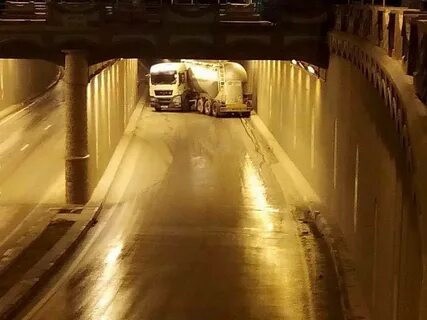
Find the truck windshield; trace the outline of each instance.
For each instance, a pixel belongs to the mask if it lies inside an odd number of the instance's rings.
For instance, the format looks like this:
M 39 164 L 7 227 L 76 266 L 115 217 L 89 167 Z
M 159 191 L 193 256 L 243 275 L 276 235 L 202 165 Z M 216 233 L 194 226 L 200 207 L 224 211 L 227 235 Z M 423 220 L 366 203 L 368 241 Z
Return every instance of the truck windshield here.
M 175 84 L 176 82 L 176 72 L 171 72 L 167 73 L 155 73 L 151 74 L 151 83 L 154 84 Z

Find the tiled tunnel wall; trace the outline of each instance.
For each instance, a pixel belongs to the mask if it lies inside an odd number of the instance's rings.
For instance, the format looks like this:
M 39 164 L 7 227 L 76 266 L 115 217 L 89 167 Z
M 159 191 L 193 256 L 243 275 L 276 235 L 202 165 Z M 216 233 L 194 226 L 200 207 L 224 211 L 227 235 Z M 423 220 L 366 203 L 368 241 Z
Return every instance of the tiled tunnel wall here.
M 41 60 L 30 60 L 4 59 L 0 59 L 0 112 L 6 108 L 19 103 L 42 92 L 52 83 L 56 80 L 59 71 L 59 67 L 52 63 Z
M 253 92 L 257 113 L 285 151 L 317 193 L 322 202 L 317 205 L 330 224 L 336 227 L 354 261 L 363 296 L 373 319 L 417 319 L 420 284 L 422 272 L 419 229 L 417 223 L 417 214 L 407 187 L 409 183 L 399 148 L 399 141 L 382 100 L 375 89 L 350 62 L 332 54 L 325 82 L 287 61 L 248 61 L 249 90 Z
M 89 171 L 91 174 L 90 180 L 92 189 L 95 187 L 107 166 L 118 143 L 121 138 L 131 115 L 139 99 L 138 82 L 138 59 L 121 59 L 104 69 L 92 78 L 87 88 L 88 126 L 89 142 L 90 166 Z
M 138 88 L 138 59 L 120 59 L 112 62 L 91 66 L 89 74 L 93 74 L 87 87 L 88 136 L 90 160 L 89 164 L 90 180 L 90 189 L 93 190 L 107 166 L 139 99 L 142 88 Z M 0 59 L 0 112 L 11 105 L 20 103 L 37 94 L 44 91 L 57 77 L 60 67 L 48 62 L 40 60 L 32 60 Z M 61 82 L 58 88 L 63 89 L 63 85 Z M 59 156 L 57 161 L 64 161 Z M 60 117 L 64 121 L 64 114 Z M 64 144 L 63 140 L 57 142 Z

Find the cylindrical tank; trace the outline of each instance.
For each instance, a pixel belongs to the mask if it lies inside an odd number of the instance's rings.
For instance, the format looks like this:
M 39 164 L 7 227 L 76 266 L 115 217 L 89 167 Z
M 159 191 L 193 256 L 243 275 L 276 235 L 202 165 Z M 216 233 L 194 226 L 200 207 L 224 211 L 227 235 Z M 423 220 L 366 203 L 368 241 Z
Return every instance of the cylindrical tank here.
M 215 99 L 218 95 L 218 91 L 219 71 L 220 63 L 208 63 L 186 62 L 189 78 L 193 89 L 200 93 L 206 93 L 210 97 Z M 225 81 L 240 81 L 243 83 L 247 81 L 247 74 L 245 69 L 240 64 L 233 62 L 224 62 Z
M 243 66 L 235 62 L 227 62 L 225 65 L 225 80 L 228 81 L 234 80 L 235 81 L 240 81 L 243 83 L 247 82 L 247 73 Z

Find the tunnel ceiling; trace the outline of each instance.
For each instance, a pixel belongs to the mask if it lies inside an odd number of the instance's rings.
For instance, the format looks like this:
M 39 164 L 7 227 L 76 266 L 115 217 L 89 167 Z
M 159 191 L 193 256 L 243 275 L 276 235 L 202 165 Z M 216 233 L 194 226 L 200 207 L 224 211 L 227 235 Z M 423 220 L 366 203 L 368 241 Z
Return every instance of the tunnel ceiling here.
M 330 6 L 324 1 L 270 1 L 256 21 L 248 20 L 234 16 L 226 17 L 220 16 L 218 6 L 205 6 L 197 9 L 192 6 L 181 6 L 163 7 L 153 15 L 140 16 L 128 12 L 120 19 L 113 15 L 102 20 L 93 20 L 93 12 L 98 12 L 96 6 L 89 7 L 86 17 L 84 11 L 79 15 L 87 18 L 86 26 L 65 24 L 63 14 L 72 15 L 65 5 L 58 9 L 59 4 L 54 4 L 49 16 L 51 20 L 45 23 L 5 23 L 0 20 L 0 58 L 44 58 L 55 62 L 63 61 L 64 50 L 85 50 L 90 64 L 113 58 L 142 58 L 147 59 L 158 58 L 237 59 L 241 60 L 258 59 L 303 60 L 321 66 L 326 66 L 328 59 L 327 33 L 330 26 Z

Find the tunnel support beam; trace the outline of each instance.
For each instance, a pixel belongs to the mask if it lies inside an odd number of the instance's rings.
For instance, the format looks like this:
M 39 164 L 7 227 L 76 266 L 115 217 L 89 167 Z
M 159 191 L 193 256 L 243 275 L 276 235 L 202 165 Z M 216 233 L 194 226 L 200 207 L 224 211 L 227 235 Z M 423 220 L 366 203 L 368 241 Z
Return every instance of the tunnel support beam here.
M 87 112 L 87 96 L 86 92 L 88 83 L 88 64 L 86 56 L 83 51 L 72 50 L 70 51 L 65 51 L 65 78 L 64 95 L 66 107 L 66 131 L 65 152 L 66 160 L 65 169 L 66 199 L 68 204 L 83 204 L 87 202 L 89 198 L 88 164 L 89 160 L 88 145 Z

